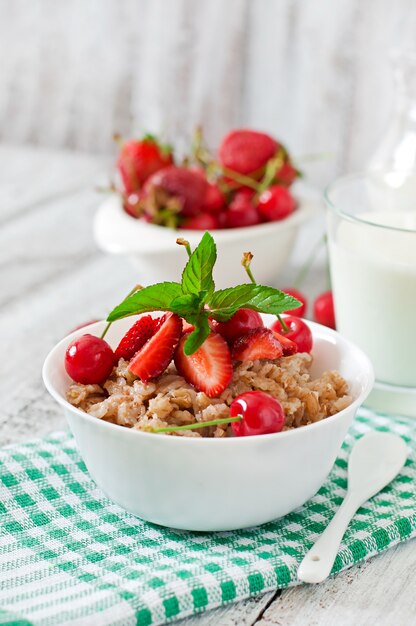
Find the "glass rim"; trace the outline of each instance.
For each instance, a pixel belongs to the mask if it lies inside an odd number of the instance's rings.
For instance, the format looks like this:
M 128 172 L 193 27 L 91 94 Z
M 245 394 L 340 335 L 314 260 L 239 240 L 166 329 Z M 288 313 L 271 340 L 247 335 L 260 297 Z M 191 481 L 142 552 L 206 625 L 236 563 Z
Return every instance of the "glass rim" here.
M 388 226 L 384 224 L 379 224 L 356 216 L 341 209 L 331 198 L 331 193 L 338 185 L 356 180 L 368 178 L 372 174 L 392 174 L 413 175 L 416 179 L 416 169 L 402 170 L 397 170 L 382 168 L 375 168 L 367 171 L 360 171 L 337 177 L 337 178 L 327 185 L 324 191 L 324 198 L 327 208 L 331 209 L 337 215 L 353 223 L 362 224 L 373 227 L 386 230 L 407 233 L 416 233 L 416 229 L 402 228 L 394 226 Z

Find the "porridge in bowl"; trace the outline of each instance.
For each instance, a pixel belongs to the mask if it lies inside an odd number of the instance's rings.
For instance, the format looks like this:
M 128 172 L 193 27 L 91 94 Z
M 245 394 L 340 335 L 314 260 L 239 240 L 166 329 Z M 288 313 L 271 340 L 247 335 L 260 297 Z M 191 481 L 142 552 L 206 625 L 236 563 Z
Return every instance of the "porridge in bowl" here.
M 299 318 L 281 314 L 300 305 L 296 299 L 274 288 L 257 285 L 249 267 L 252 255 L 244 254 L 243 263 L 252 282 L 217 292 L 211 276 L 216 257 L 215 242 L 207 232 L 193 253 L 188 249 L 189 259 L 182 276 L 182 283 L 163 283 L 135 289 L 108 317 L 109 324 L 128 315 L 143 314 L 126 333 L 114 351 L 104 339 L 89 335 L 80 336 L 68 347 L 65 358 L 66 371 L 74 381 L 67 391 L 67 399 L 74 406 L 99 419 L 137 430 L 180 436 L 222 438 L 232 436 L 265 434 L 293 429 L 325 419 L 345 409 L 352 401 L 347 381 L 336 371 L 326 371 L 316 378 L 311 377 L 312 334 L 307 324 Z M 278 316 L 270 328 L 265 327 L 260 312 Z M 167 311 L 154 317 L 146 313 L 152 311 Z
M 351 403 L 347 382 L 336 371 L 330 371 L 315 379 L 311 379 L 310 368 L 312 357 L 307 353 L 300 353 L 274 360 L 258 360 L 234 363 L 231 384 L 216 398 L 210 398 L 202 391 L 198 391 L 181 376 L 172 364 L 158 379 L 144 383 L 129 371 L 127 361 L 121 359 L 103 385 L 84 385 L 75 383 L 68 389 L 67 397 L 71 404 L 98 418 L 127 427 L 143 430 L 173 426 L 182 426 L 230 417 L 230 404 L 239 394 L 256 390 L 269 393 L 281 402 L 285 415 L 285 421 L 282 431 L 315 422 L 335 414 Z M 170 433 L 184 436 L 201 437 L 225 437 L 232 434 L 230 426 L 225 423 L 194 430 L 183 430 Z

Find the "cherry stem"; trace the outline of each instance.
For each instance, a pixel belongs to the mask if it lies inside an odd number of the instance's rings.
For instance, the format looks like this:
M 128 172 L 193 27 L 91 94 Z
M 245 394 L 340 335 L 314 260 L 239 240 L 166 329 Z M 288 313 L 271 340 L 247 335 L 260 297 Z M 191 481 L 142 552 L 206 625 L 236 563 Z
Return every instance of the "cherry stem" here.
M 335 155 L 330 152 L 322 152 L 318 153 L 306 153 L 302 155 L 299 155 L 293 158 L 294 163 L 310 162 L 317 161 L 322 161 L 326 160 L 333 159 Z
M 243 255 L 242 262 L 241 262 L 246 272 L 250 279 L 253 284 L 257 284 L 250 267 L 251 261 L 254 255 L 250 252 L 245 252 Z M 289 333 L 290 329 L 279 314 L 277 318 L 281 325 L 284 333 Z
M 256 195 L 256 198 L 264 191 L 269 187 L 276 175 L 279 170 L 280 170 L 284 163 L 285 151 L 280 147 L 277 153 L 267 164 L 264 176 L 260 183 L 259 188 Z
M 257 284 L 255 280 L 249 265 L 247 265 L 247 266 L 243 264 L 245 268 L 246 272 L 250 279 L 253 284 Z
M 124 143 L 122 136 L 118 133 L 114 133 L 113 136 L 113 141 L 115 142 L 119 149 L 121 149 Z
M 302 285 L 311 268 L 316 257 L 321 248 L 325 243 L 327 238 L 325 232 L 319 239 L 313 247 L 311 252 L 306 260 L 301 267 L 294 281 L 293 285 L 295 289 L 299 289 Z
M 222 174 L 243 186 L 246 186 L 251 188 L 258 192 L 260 191 L 260 185 L 255 180 L 248 176 L 238 173 L 231 169 L 221 166 L 219 166 Z
M 290 329 L 287 325 L 284 320 L 281 316 L 282 315 L 277 314 L 277 318 L 282 327 L 282 329 L 284 333 L 288 333 L 290 330 Z
M 171 426 L 160 428 L 153 428 L 152 432 L 156 433 L 169 432 L 174 432 L 178 431 L 191 430 L 202 428 L 208 426 L 215 426 L 221 424 L 236 422 L 241 422 L 244 416 L 238 415 L 234 417 L 224 418 L 209 421 L 199 422 L 193 424 L 178 426 Z
M 187 252 L 189 258 L 191 256 L 192 252 L 189 242 L 189 241 L 186 240 L 182 238 L 177 238 L 176 241 L 177 244 L 180 245 L 184 246 Z
M 110 183 L 109 186 L 99 186 L 99 185 L 95 187 L 95 191 L 98 193 L 108 194 L 111 193 L 117 193 L 117 191 L 116 187 L 114 183 Z
M 131 296 L 138 291 L 139 291 L 144 288 L 143 287 L 142 285 L 137 284 L 126 296 L 124 299 L 125 300 L 129 297 Z M 100 337 L 101 339 L 105 339 L 104 338 L 113 322 L 108 322 L 102 333 Z

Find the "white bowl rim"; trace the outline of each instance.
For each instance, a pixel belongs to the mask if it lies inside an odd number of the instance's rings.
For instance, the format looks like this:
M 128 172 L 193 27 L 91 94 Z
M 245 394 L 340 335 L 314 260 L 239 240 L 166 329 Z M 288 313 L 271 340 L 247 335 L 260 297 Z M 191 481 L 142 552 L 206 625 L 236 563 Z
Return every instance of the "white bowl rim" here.
M 327 422 L 341 419 L 349 411 L 356 411 L 371 391 L 374 383 L 374 372 L 372 364 L 366 354 L 359 348 L 336 331 L 317 323 L 306 320 L 305 321 L 311 328 L 313 336 L 332 337 L 337 343 L 341 339 L 349 352 L 354 354 L 356 359 L 362 361 L 365 365 L 362 374 L 367 378 L 367 382 L 359 395 L 346 408 L 327 418 L 301 427 L 282 432 L 259 435 L 253 435 L 241 437 L 211 438 L 203 438 L 168 436 L 158 438 L 167 445 L 247 445 L 255 440 L 263 441 L 302 436 L 302 432 L 306 433 L 314 429 L 323 428 Z M 56 390 L 51 381 L 49 374 L 49 370 L 56 353 L 63 345 L 67 345 L 78 336 L 92 330 L 98 330 L 103 328 L 104 320 L 86 326 L 73 332 L 65 337 L 52 348 L 45 360 L 42 370 L 42 376 L 46 388 L 53 398 L 62 406 L 98 427 L 106 428 L 111 430 L 131 432 L 128 436 L 147 437 L 155 438 L 159 433 L 151 433 L 121 426 L 92 416 L 71 404 Z

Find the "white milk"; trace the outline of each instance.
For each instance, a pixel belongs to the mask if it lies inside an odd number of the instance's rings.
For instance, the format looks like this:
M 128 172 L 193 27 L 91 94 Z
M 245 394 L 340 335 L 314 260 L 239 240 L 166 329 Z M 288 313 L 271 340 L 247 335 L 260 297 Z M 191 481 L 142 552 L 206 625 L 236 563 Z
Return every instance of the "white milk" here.
M 367 353 L 373 363 L 377 380 L 391 384 L 416 387 L 416 212 L 396 213 L 379 212 L 360 215 L 360 219 L 414 230 L 410 232 L 397 231 L 340 219 L 332 225 L 329 240 L 329 248 L 337 327 L 340 332 L 359 346 Z

